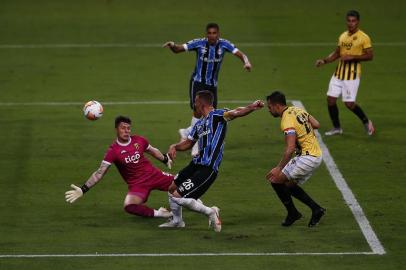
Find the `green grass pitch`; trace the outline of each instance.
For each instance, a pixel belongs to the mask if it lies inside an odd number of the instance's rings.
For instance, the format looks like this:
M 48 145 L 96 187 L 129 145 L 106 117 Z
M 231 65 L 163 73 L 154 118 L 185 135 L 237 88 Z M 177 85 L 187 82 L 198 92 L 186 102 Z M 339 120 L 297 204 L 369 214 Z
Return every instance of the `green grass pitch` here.
M 180 230 L 162 230 L 157 227 L 164 220 L 140 218 L 126 214 L 121 207 L 127 189 L 115 168 L 95 187 L 73 206 L 64 202 L 64 193 L 71 183 L 81 185 L 97 167 L 114 136 L 113 119 L 118 113 L 133 117 L 133 132 L 147 137 L 151 144 L 165 151 L 170 144 L 178 140 L 177 130 L 189 123 L 191 114 L 187 104 L 145 105 L 105 105 L 105 116 L 96 122 L 88 121 L 81 115 L 81 105 L 59 106 L 6 105 L 6 103 L 108 101 L 188 101 L 188 84 L 196 56 L 187 53 L 176 55 L 155 45 L 171 39 L 179 43 L 204 35 L 204 24 L 214 21 L 220 24 L 223 37 L 232 41 L 248 55 L 253 65 L 252 73 L 244 72 L 240 61 L 229 54 L 225 58 L 219 78 L 219 100 L 253 100 L 265 97 L 273 89 L 282 89 L 289 99 L 301 100 L 309 112 L 321 121 L 321 133 L 330 128 L 325 99 L 325 92 L 335 64 L 318 69 L 314 67 L 315 60 L 331 52 L 339 34 L 345 30 L 344 16 L 347 9 L 358 9 L 361 14 L 361 28 L 372 37 L 375 59 L 364 64 L 358 101 L 377 127 L 377 134 L 368 139 L 359 120 L 340 103 L 340 115 L 345 134 L 341 137 L 323 138 L 344 177 L 358 200 L 387 253 L 383 255 L 334 255 L 306 256 L 138 257 L 0 258 L 0 269 L 175 269 L 402 269 L 406 241 L 405 188 L 406 172 L 404 104 L 406 100 L 406 33 L 404 29 L 406 5 L 404 1 L 238 1 L 120 1 L 116 0 L 54 1 L 16 1 L 2 0 L 0 7 L 0 256 L 5 254 L 174 253 L 324 253 L 367 252 L 371 250 L 324 164 L 303 187 L 329 211 L 318 227 L 310 229 L 306 226 L 310 214 L 308 209 L 297 203 L 305 218 L 290 228 L 279 226 L 286 213 L 263 176 L 279 161 L 284 146 L 278 119 L 273 119 L 265 109 L 230 124 L 223 161 L 218 179 L 202 199 L 209 205 L 216 204 L 222 209 L 223 231 L 219 233 L 208 230 L 206 217 L 184 210 L 187 228 Z M 28 48 L 33 44 L 151 44 L 155 46 L 102 47 Z M 167 194 L 157 191 L 152 193 L 148 203 L 155 208 L 167 204 Z M 174 173 L 187 164 L 190 158 L 187 153 L 181 153 L 176 161 Z M 251 46 L 247 43 L 280 43 L 285 46 Z M 220 103 L 227 108 L 239 105 Z

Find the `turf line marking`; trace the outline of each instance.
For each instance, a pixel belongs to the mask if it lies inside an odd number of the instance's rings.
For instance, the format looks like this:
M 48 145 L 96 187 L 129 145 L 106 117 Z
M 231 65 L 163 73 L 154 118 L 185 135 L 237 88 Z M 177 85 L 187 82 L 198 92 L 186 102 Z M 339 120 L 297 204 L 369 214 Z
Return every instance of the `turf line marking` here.
M 0 44 L 0 49 L 43 49 L 52 48 L 59 49 L 82 48 L 162 48 L 163 43 L 96 43 L 67 43 L 63 44 Z M 237 44 L 241 47 L 327 47 L 336 46 L 336 43 L 330 42 L 242 42 Z M 374 46 L 391 47 L 402 47 L 406 46 L 406 42 L 374 42 Z
M 185 104 L 189 104 L 189 101 L 172 101 L 168 100 L 166 101 L 162 100 L 160 101 L 155 101 L 99 101 L 103 105 L 168 105 Z M 10 106 L 74 106 L 78 105 L 83 106 L 85 102 L 0 102 L 0 106 L 5 106 L 3 107 Z M 250 103 L 254 100 L 248 101 L 250 100 L 224 100 L 218 103 L 224 104 L 228 103 L 229 104 L 233 104 Z
M 298 252 L 296 253 L 143 253 L 122 253 L 124 254 L 115 253 L 111 254 L 107 253 L 79 254 L 32 254 L 10 255 L 0 255 L 0 258 L 43 258 L 76 257 L 197 257 L 207 257 L 211 256 L 215 257 L 220 256 L 332 256 L 355 255 L 377 255 L 372 252 L 330 252 L 322 253 Z
M 350 209 L 356 220 L 362 232 L 370 247 L 374 254 L 382 255 L 387 253 L 379 240 L 368 220 L 362 208 L 355 197 L 337 166 L 327 147 L 323 141 L 320 134 L 316 129 L 315 133 L 319 141 L 323 154 L 323 160 L 331 176 L 337 187 L 341 193 L 347 205 Z M 305 108 L 304 107 L 301 101 L 292 101 L 293 105 L 298 107 Z

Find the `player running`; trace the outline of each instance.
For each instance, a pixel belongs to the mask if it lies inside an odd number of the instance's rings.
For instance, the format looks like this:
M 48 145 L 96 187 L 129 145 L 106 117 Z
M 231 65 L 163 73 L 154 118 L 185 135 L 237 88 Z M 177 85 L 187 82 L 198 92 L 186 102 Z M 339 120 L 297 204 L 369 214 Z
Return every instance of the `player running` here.
M 186 139 L 170 146 L 168 153 L 172 159 L 176 158 L 176 151 L 184 151 L 192 148 L 195 143 L 199 141 L 199 150 L 198 155 L 193 158 L 189 165 L 180 171 L 169 188 L 169 202 L 173 216 L 168 222 L 160 225 L 160 227 L 186 227 L 182 217 L 182 206 L 203 214 L 209 217 L 209 224 L 217 232 L 221 232 L 221 223 L 219 217 L 219 210 L 216 206 L 210 207 L 205 206 L 199 199 L 209 188 L 213 183 L 217 176 L 219 167 L 222 160 L 223 153 L 228 121 L 245 116 L 256 110 L 261 109 L 265 104 L 261 101 L 257 101 L 245 107 L 240 107 L 233 110 L 215 109 L 213 104 L 214 100 L 213 94 L 209 91 L 201 91 L 196 94 L 195 101 L 195 111 L 203 117 L 194 125 L 192 130 Z
M 183 44 L 176 44 L 172 41 L 166 42 L 162 47 L 169 48 L 173 53 L 178 53 L 188 51 L 195 51 L 197 56 L 195 68 L 191 78 L 189 88 L 190 106 L 194 113 L 191 121 L 191 125 L 187 128 L 178 130 L 182 139 L 186 139 L 193 126 L 198 120 L 194 106 L 196 93 L 202 90 L 208 90 L 214 95 L 213 107 L 217 109 L 217 94 L 218 76 L 223 59 L 226 52 L 232 53 L 244 63 L 244 69 L 250 72 L 252 66 L 247 56 L 230 42 L 228 40 L 222 39 L 220 37 L 219 25 L 215 23 L 209 23 L 206 27 L 206 38 L 195 39 Z M 192 156 L 196 155 L 198 151 L 198 145 L 196 144 L 192 151 Z
M 317 225 L 324 214 L 326 210 L 319 205 L 299 186 L 308 180 L 313 173 L 320 165 L 322 161 L 322 153 L 313 129 L 318 129 L 320 125 L 317 120 L 303 109 L 296 107 L 288 107 L 286 104 L 286 99 L 283 93 L 276 91 L 267 97 L 267 103 L 269 111 L 274 117 L 281 117 L 281 128 L 285 135 L 286 148 L 282 158 L 278 165 L 269 172 L 266 176 L 267 180 L 270 181 L 273 188 L 281 201 L 287 209 L 288 214 L 281 226 L 290 226 L 303 215 L 296 209 L 291 197 L 291 195 L 312 209 L 312 215 L 308 225 L 310 227 Z M 296 152 L 296 156 L 292 158 L 293 152 Z
M 153 147 L 145 138 L 137 135 L 131 135 L 131 121 L 129 117 L 119 116 L 115 119 L 115 126 L 117 137 L 115 141 L 110 145 L 98 170 L 92 174 L 82 187 L 78 187 L 72 184 L 73 189 L 65 193 L 66 202 L 73 203 L 78 199 L 92 187 L 100 181 L 107 172 L 110 166 L 114 163 L 122 177 L 128 186 L 128 192 L 124 201 L 124 210 L 130 214 L 146 217 L 161 217 L 168 218 L 172 214 L 166 209 L 161 207 L 157 210 L 150 208 L 145 205 L 151 191 L 156 190 L 167 191 L 173 180 L 174 176 L 168 173 L 164 172 L 153 166 L 149 160 L 144 155 L 145 152 L 167 165 L 170 170 L 172 162 L 168 154 L 162 154 L 158 149 Z
M 340 59 L 335 72 L 331 78 L 327 94 L 328 111 L 333 124 L 333 128 L 324 134 L 328 136 L 342 134 L 343 132 L 339 119 L 339 113 L 337 105 L 337 98 L 341 95 L 345 106 L 353 112 L 361 120 L 368 135 L 373 135 L 375 131 L 372 121 L 366 115 L 359 105 L 355 102 L 360 82 L 361 70 L 361 61 L 371 61 L 373 58 L 373 52 L 370 37 L 358 28 L 360 15 L 356 10 L 350 10 L 346 16 L 348 30 L 340 35 L 337 48 L 330 55 L 323 59 L 318 59 L 315 66 L 319 67 L 325 64 L 333 62 L 338 59 Z

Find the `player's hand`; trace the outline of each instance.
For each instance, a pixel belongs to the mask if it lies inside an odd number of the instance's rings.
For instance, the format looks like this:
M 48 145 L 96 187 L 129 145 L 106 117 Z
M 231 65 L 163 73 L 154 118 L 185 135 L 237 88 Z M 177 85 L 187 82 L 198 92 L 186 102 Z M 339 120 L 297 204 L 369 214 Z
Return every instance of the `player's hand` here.
M 251 63 L 249 62 L 248 62 L 244 64 L 244 69 L 248 71 L 249 73 L 251 71 L 252 67 Z
M 70 190 L 65 193 L 65 198 L 67 202 L 72 203 L 73 203 L 78 199 L 83 196 L 83 192 L 81 188 L 73 184 L 71 184 L 71 188 L 73 188 L 73 190 Z
M 341 60 L 345 62 L 354 60 L 354 56 L 350 55 L 342 55 L 340 58 Z
M 278 167 L 273 168 L 271 171 L 270 171 L 267 173 L 266 178 L 270 183 L 279 183 L 277 175 L 278 176 L 279 176 L 281 172 L 281 169 Z
M 315 65 L 317 67 L 319 67 L 327 63 L 326 62 L 324 59 L 317 59 Z
M 175 144 L 174 144 L 170 146 L 167 155 L 168 153 L 169 159 L 170 157 L 172 161 L 173 160 L 176 158 L 176 151 Z
M 260 100 L 258 100 L 256 101 L 251 104 L 253 109 L 256 110 L 258 110 L 264 107 L 264 102 Z
M 167 41 L 169 42 L 164 43 L 162 47 L 165 48 L 170 48 L 174 46 L 176 44 L 172 41 Z

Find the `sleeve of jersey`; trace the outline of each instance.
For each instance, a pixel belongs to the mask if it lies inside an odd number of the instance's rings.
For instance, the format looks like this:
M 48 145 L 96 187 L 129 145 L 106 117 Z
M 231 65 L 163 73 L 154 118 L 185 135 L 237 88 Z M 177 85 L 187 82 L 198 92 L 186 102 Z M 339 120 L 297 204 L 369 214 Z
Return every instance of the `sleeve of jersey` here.
M 195 124 L 189 134 L 188 137 L 189 140 L 196 141 L 198 140 L 197 127 L 196 129 L 197 125 Z
M 195 40 L 197 39 L 186 42 L 188 43 L 183 44 L 183 46 L 185 50 L 185 51 L 189 51 L 194 50 L 197 48 L 198 48 L 199 44 L 200 44 L 200 40 Z
M 109 147 L 109 148 L 106 153 L 104 157 L 102 162 L 110 165 L 113 163 L 114 163 L 115 159 L 115 153 L 113 149 L 111 148 L 113 147 Z
M 236 48 L 234 44 L 233 44 L 227 40 L 224 40 L 223 43 L 223 47 L 228 51 L 234 54 L 239 51 L 238 48 Z
M 295 135 L 296 133 L 294 126 L 294 124 L 291 118 L 287 118 L 289 119 L 285 119 L 281 124 L 281 128 L 285 136 L 291 135 Z
M 367 49 L 372 47 L 371 40 L 369 37 L 370 36 L 365 35 L 365 38 L 363 44 L 363 49 Z
M 149 146 L 149 142 L 146 138 L 142 137 L 139 138 L 141 138 L 143 151 L 146 151 L 147 150 Z
M 227 121 L 231 121 L 232 119 L 232 117 L 230 115 L 229 110 L 224 110 L 223 117 L 224 120 Z

